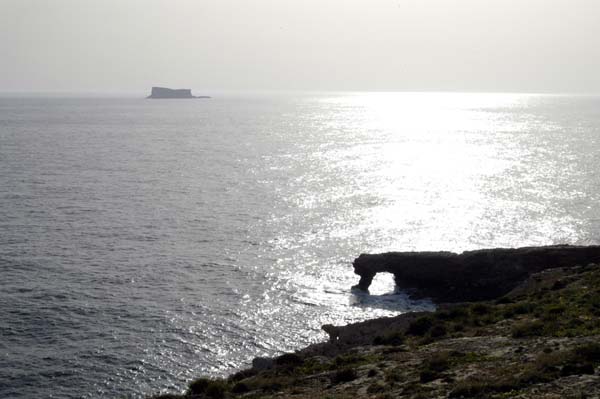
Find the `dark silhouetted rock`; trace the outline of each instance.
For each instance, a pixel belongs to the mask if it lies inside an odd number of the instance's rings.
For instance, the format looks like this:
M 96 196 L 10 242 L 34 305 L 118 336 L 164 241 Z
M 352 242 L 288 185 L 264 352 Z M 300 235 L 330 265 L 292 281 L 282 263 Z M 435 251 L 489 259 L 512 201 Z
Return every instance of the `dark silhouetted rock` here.
M 354 272 L 360 276 L 359 284 L 354 287 L 367 291 L 376 273 L 387 272 L 394 274 L 396 283 L 400 288 L 413 289 L 413 297 L 430 297 L 439 302 L 454 302 L 484 300 L 496 298 L 507 293 L 530 275 L 549 268 L 566 267 L 600 262 L 600 246 L 579 246 L 557 245 L 555 246 L 529 247 L 510 249 L 503 248 L 468 251 L 458 254 L 450 252 L 392 252 L 380 254 L 363 254 L 354 260 Z
M 152 94 L 146 98 L 153 99 L 184 99 L 207 98 L 211 98 L 208 96 L 193 96 L 190 89 L 172 89 L 160 87 L 153 87 L 151 93 Z
M 252 368 L 256 370 L 267 370 L 273 368 L 275 363 L 273 359 L 271 358 L 261 357 L 257 357 L 252 360 Z

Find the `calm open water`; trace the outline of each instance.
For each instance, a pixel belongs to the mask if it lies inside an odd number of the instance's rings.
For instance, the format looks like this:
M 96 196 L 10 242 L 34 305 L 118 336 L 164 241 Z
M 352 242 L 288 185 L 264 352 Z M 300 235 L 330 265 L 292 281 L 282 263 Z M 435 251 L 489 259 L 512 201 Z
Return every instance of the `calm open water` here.
M 181 391 L 189 380 L 202 374 L 221 375 L 246 365 L 253 357 L 273 355 L 325 339 L 320 324 L 340 324 L 432 306 L 426 302 L 413 302 L 395 291 L 390 277 L 378 277 L 369 296 L 349 291 L 357 281 L 350 262 L 361 253 L 394 250 L 462 250 L 487 247 L 563 243 L 600 244 L 600 96 L 493 94 L 322 94 L 223 95 L 209 100 L 148 100 L 133 98 L 0 98 L 0 398 L 140 397 L 163 390 Z

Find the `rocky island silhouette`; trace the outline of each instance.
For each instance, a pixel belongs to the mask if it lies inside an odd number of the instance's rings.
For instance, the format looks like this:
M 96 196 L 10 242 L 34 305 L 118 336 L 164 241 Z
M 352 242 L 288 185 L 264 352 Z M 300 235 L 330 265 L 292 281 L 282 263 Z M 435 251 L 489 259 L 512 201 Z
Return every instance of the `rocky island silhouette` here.
M 206 99 L 211 97 L 209 96 L 193 96 L 191 90 L 192 89 L 173 89 L 162 87 L 152 87 L 151 94 L 146 98 L 151 99 Z

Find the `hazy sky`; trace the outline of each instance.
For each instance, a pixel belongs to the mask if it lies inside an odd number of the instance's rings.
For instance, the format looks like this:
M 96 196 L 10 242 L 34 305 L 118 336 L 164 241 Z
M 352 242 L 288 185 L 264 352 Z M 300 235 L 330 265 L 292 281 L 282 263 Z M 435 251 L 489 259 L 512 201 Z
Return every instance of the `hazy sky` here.
M 192 88 L 198 94 L 212 89 L 385 90 L 521 91 L 532 92 L 600 92 L 600 0 L 5 0 L 0 0 L 0 91 L 147 91 L 151 85 Z

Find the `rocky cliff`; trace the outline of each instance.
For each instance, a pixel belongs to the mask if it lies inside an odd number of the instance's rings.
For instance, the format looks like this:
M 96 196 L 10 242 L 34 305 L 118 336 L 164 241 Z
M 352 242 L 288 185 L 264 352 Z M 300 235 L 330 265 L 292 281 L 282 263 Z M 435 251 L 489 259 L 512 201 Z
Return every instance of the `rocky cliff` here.
M 362 277 L 358 287 L 366 290 L 377 272 L 393 273 L 399 286 L 412 288 L 417 296 L 430 296 L 439 301 L 456 302 L 440 304 L 435 312 L 406 313 L 395 317 L 370 320 L 345 326 L 324 325 L 330 340 L 274 358 L 256 358 L 251 369 L 243 370 L 224 379 L 200 378 L 190 383 L 186 392 L 175 394 L 165 393 L 156 395 L 153 399 L 232 399 L 236 398 L 269 399 L 357 398 L 401 399 L 449 398 L 534 399 L 600 397 L 600 246 L 581 247 L 561 245 L 510 249 L 499 248 L 464 252 L 460 254 L 448 252 L 393 252 L 375 255 L 361 255 L 354 262 L 355 272 Z
M 240 371 L 225 379 L 200 378 L 190 383 L 186 391 L 179 394 L 160 393 L 153 399 L 285 399 L 289 398 L 304 399 L 324 398 L 339 399 L 426 399 L 467 398 L 508 399 L 600 398 L 600 266 L 593 264 L 578 266 L 568 264 L 560 268 L 551 268 L 529 276 L 506 295 L 487 302 L 448 304 L 431 313 L 410 313 L 391 318 L 377 319 L 346 326 L 324 326 L 330 337 L 329 341 L 271 359 L 257 358 L 250 369 Z

